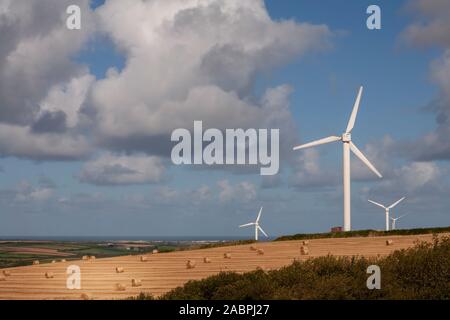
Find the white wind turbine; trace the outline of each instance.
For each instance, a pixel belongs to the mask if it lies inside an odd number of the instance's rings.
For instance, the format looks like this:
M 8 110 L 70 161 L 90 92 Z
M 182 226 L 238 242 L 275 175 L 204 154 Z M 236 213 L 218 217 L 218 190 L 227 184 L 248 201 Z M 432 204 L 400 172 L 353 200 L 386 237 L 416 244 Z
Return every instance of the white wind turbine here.
M 332 136 L 295 147 L 294 150 L 302 149 L 319 145 L 338 141 L 342 141 L 343 145 L 343 182 L 344 204 L 344 231 L 351 231 L 351 208 L 350 171 L 350 150 L 375 173 L 378 177 L 382 178 L 382 176 L 352 141 L 351 133 L 354 126 L 360 103 L 363 87 L 361 86 L 358 93 L 346 130 L 341 136 Z
M 391 218 L 393 217 L 389 218 L 392 220 L 392 225 L 391 230 L 395 230 L 396 228 L 396 221 L 409 214 L 405 214 L 403 215 L 402 215 L 396 218 Z
M 403 197 L 391 205 L 387 207 L 381 204 L 371 200 L 367 200 L 370 202 L 384 209 L 385 209 L 386 223 L 386 231 L 389 231 L 390 210 L 391 209 L 393 208 L 406 198 L 407 197 Z M 395 228 L 395 223 L 393 225 Z
M 258 214 L 256 221 L 254 222 L 249 223 L 242 225 L 239 226 L 240 228 L 254 225 L 255 227 L 255 240 L 258 241 L 258 230 L 262 232 L 267 238 L 268 236 L 260 226 L 259 224 L 259 220 L 260 220 L 263 207 L 262 206 Z

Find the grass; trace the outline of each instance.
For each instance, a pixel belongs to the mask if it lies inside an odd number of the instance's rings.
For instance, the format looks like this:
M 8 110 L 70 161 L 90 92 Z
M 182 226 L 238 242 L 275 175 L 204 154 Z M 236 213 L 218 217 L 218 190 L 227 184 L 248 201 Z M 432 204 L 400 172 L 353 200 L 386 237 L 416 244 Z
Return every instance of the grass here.
M 383 258 L 344 257 L 327 256 L 309 259 L 302 262 L 298 261 L 280 269 L 267 272 L 259 270 L 241 274 L 232 272 L 215 275 L 202 280 L 188 282 L 183 287 L 179 287 L 158 298 L 162 300 L 182 300 L 186 299 L 203 300 L 223 300 L 304 299 L 442 299 L 450 300 L 450 236 L 438 238 L 435 234 L 432 243 L 422 242 L 417 243 L 413 248 L 398 250 Z M 377 264 L 381 270 L 381 290 L 367 290 L 366 282 L 370 274 L 366 273 L 368 265 Z M 129 299 L 135 300 L 153 300 L 152 295 L 143 294 Z
M 220 242 L 205 244 L 201 245 L 198 249 L 206 249 L 219 247 L 223 247 L 240 245 L 244 245 L 256 243 L 256 241 L 254 240 L 239 240 L 235 241 L 228 241 Z

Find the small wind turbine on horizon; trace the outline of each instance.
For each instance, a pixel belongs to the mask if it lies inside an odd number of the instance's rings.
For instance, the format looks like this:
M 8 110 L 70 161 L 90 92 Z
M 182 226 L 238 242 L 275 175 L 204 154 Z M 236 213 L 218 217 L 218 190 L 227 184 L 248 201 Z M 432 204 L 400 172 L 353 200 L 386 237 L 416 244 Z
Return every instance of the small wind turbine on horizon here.
M 386 231 L 389 231 L 390 210 L 391 209 L 393 208 L 406 198 L 407 197 L 403 197 L 391 205 L 387 207 L 381 204 L 371 200 L 367 200 L 370 202 L 384 209 L 385 209 L 386 221 Z M 395 228 L 395 223 L 393 225 Z M 398 217 L 397 219 L 399 219 Z
M 391 218 L 393 217 L 389 218 L 393 221 L 392 222 L 391 230 L 395 230 L 396 228 L 396 221 L 409 214 L 405 214 L 403 215 L 402 215 L 396 218 Z
M 363 87 L 361 86 L 358 93 L 346 130 L 341 136 L 332 136 L 304 144 L 293 148 L 294 150 L 298 150 L 328 143 L 340 141 L 343 143 L 343 172 L 344 214 L 344 231 L 351 231 L 351 200 L 350 177 L 350 150 L 380 178 L 382 178 L 382 176 L 352 141 L 351 133 L 355 123 L 363 90 Z
M 243 225 L 240 225 L 239 228 L 246 227 L 254 225 L 255 227 L 255 240 L 258 241 L 258 231 L 261 231 L 267 238 L 268 236 L 260 226 L 259 223 L 260 220 L 263 207 L 262 206 L 259 212 L 255 222 L 248 223 Z

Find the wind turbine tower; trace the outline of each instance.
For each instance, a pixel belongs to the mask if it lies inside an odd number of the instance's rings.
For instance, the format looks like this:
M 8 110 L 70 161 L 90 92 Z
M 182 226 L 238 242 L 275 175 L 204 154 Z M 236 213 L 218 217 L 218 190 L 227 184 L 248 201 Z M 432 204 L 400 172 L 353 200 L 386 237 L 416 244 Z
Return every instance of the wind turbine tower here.
M 405 197 L 403 197 L 391 205 L 387 207 L 377 202 L 371 200 L 367 200 L 370 202 L 384 209 L 385 211 L 386 227 L 386 231 L 389 231 L 390 213 L 390 209 L 394 208 L 397 205 L 405 199 Z M 395 227 L 395 222 L 393 222 L 393 230 Z M 402 218 L 400 217 L 395 220 Z
M 372 171 L 380 178 L 382 178 L 382 176 L 352 141 L 352 131 L 354 127 L 358 111 L 363 90 L 363 87 L 360 87 L 347 127 L 341 136 L 332 136 L 304 144 L 293 148 L 294 150 L 298 150 L 329 143 L 339 141 L 343 142 L 343 189 L 344 199 L 343 203 L 344 221 L 344 231 L 351 231 L 351 184 L 350 161 L 350 150 Z

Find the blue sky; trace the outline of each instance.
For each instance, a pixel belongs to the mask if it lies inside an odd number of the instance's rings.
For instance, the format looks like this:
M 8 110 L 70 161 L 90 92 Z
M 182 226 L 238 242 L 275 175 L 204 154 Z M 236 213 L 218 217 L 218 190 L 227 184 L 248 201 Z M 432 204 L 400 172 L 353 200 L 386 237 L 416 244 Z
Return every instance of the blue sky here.
M 89 19 L 99 19 L 103 29 L 83 31 L 79 45 L 68 52 L 61 51 L 79 70 L 69 77 L 63 72 L 41 87 L 44 92 L 36 95 L 37 115 L 53 102 L 47 96 L 54 86 L 65 85 L 77 77 L 91 77 L 78 112 L 87 114 L 85 122 L 79 121 L 63 133 L 48 132 L 45 137 L 56 134 L 70 138 L 81 135 L 90 149 L 59 160 L 38 150 L 24 152 L 12 130 L 8 143 L 0 143 L 1 165 L 1 213 L 0 236 L 115 235 L 170 236 L 251 236 L 251 231 L 236 229 L 237 225 L 250 221 L 263 205 L 263 228 L 272 236 L 291 233 L 327 231 L 330 227 L 342 224 L 341 165 L 341 148 L 338 144 L 319 147 L 307 157 L 301 152 L 282 152 L 279 182 L 268 186 L 258 174 L 206 168 L 174 167 L 167 156 L 153 153 L 154 149 L 172 144 L 164 134 L 148 134 L 148 149 L 129 150 L 137 133 L 120 137 L 121 128 L 109 128 L 108 114 L 97 123 L 95 115 L 122 107 L 106 103 L 115 93 L 125 95 L 129 92 L 142 93 L 142 103 L 150 108 L 155 98 L 141 90 L 138 78 L 133 78 L 131 65 L 140 59 L 146 62 L 149 38 L 129 40 L 121 34 L 130 22 L 130 30 L 142 30 L 147 25 L 138 18 L 129 20 L 134 11 L 118 13 L 117 22 L 108 21 L 108 14 L 124 6 L 109 0 L 92 2 Z M 286 36 L 286 43 L 266 50 L 294 52 L 268 70 L 255 69 L 250 91 L 246 91 L 241 101 L 259 100 L 267 89 L 287 85 L 292 90 L 288 98 L 290 114 L 285 123 L 295 123 L 296 129 L 287 133 L 292 141 L 303 142 L 342 133 L 347 123 L 359 84 L 365 89 L 353 137 L 354 141 L 385 175 L 385 180 L 378 181 L 357 167 L 352 185 L 353 229 L 383 229 L 383 213 L 365 201 L 369 197 L 387 204 L 406 194 L 407 200 L 398 207 L 398 213 L 412 213 L 397 225 L 401 227 L 443 226 L 450 225 L 449 200 L 442 196 L 449 190 L 449 158 L 437 157 L 424 162 L 417 154 L 430 148 L 421 140 L 424 135 L 445 133 L 446 126 L 435 122 L 437 116 L 449 109 L 442 93 L 444 85 L 433 79 L 433 64 L 443 56 L 449 44 L 439 41 L 425 48 L 408 30 L 421 15 L 430 20 L 439 18 L 411 8 L 422 1 L 377 1 L 382 11 L 382 30 L 366 29 L 366 8 L 374 1 L 321 1 L 267 0 L 265 8 L 271 20 L 267 28 L 275 28 L 287 20 L 293 20 L 301 32 L 303 24 L 326 27 L 327 31 L 311 31 L 312 35 L 297 37 L 295 32 Z M 152 158 L 150 164 L 165 172 L 161 178 L 150 175 L 135 183 L 113 183 L 95 170 L 120 156 L 129 157 L 119 163 L 131 171 L 135 154 Z M 323 36 L 325 45 L 296 51 L 295 42 Z M 101 91 L 113 82 L 107 72 L 112 67 L 125 79 L 106 95 Z M 34 125 L 0 116 L 0 122 L 22 128 Z M 142 65 L 142 73 L 161 72 L 156 61 L 154 67 Z M 9 96 L 0 92 L 0 107 L 8 103 Z M 320 173 L 308 171 L 308 163 L 318 165 Z M 159 14 L 154 9 L 141 5 L 148 15 Z M 428 107 L 443 100 L 440 112 Z M 62 105 L 70 100 L 64 87 Z M 24 36 L 17 34 L 17 43 L 30 40 Z M 177 35 L 189 37 L 189 31 L 183 30 Z M 147 83 L 149 88 L 157 87 L 158 83 Z M 195 85 L 183 83 L 173 88 Z M 357 165 L 358 159 L 352 157 L 352 165 Z M 164 39 L 159 39 L 161 48 L 165 46 Z M 45 82 L 44 75 L 35 81 Z M 127 82 L 123 92 L 119 85 Z M 18 103 L 27 99 L 18 96 Z M 9 54 L 18 48 L 11 46 Z M 263 39 L 251 39 L 257 43 Z M 168 62 L 162 59 L 160 65 Z

